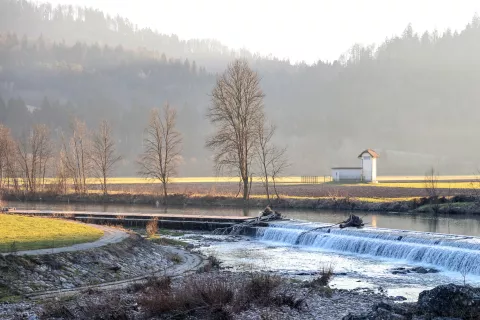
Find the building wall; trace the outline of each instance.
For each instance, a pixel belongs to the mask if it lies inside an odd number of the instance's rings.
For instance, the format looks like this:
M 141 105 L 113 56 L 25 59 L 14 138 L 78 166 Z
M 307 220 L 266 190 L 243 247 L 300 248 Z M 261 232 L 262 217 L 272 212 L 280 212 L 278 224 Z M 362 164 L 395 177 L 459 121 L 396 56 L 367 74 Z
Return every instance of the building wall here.
M 357 168 L 359 169 L 332 169 L 332 177 L 333 181 L 353 180 L 357 181 L 361 180 L 362 172 L 362 168 Z
M 362 160 L 363 173 L 362 171 L 364 181 L 372 181 L 372 159 L 370 155 L 368 154 L 363 154 L 362 157 L 361 162 Z
M 363 180 L 367 182 L 371 182 L 376 181 L 377 177 L 376 162 L 376 158 L 372 158 L 369 154 L 363 154 L 361 159 L 362 163 L 363 173 L 362 171 L 363 176 Z

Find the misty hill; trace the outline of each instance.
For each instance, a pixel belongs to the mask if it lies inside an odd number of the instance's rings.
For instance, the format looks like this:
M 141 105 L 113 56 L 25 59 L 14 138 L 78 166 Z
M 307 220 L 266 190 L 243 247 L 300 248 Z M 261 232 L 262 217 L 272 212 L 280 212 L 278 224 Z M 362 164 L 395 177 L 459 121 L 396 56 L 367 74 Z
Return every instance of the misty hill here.
M 314 175 L 329 174 L 329 166 L 357 164 L 356 155 L 365 148 L 374 148 L 380 153 L 379 174 L 422 174 L 433 164 L 444 174 L 473 174 L 480 163 L 480 152 L 475 147 L 480 128 L 477 124 L 480 115 L 478 87 L 480 80 L 480 19 L 476 16 L 461 33 L 447 32 L 416 34 L 409 25 L 402 35 L 387 40 L 376 48 L 354 45 L 348 53 L 332 63 L 320 61 L 314 65 L 292 65 L 285 61 L 257 57 L 247 52 L 235 52 L 214 41 L 181 41 L 175 36 L 166 36 L 147 29 L 139 29 L 125 18 L 110 17 L 96 10 L 32 4 L 24 1 L 0 0 L 0 121 L 9 125 L 18 135 L 33 122 L 47 123 L 54 129 L 66 129 L 71 115 L 76 114 L 93 126 L 104 117 L 114 122 L 120 149 L 126 160 L 117 174 L 135 174 L 134 160 L 141 149 L 142 132 L 150 108 L 168 102 L 179 110 L 179 128 L 184 134 L 184 164 L 179 172 L 183 175 L 211 175 L 210 153 L 203 147 L 205 137 L 211 129 L 204 117 L 216 72 L 238 55 L 246 57 L 262 78 L 267 113 L 278 126 L 277 140 L 289 146 L 289 155 L 293 165 L 290 173 L 298 175 Z

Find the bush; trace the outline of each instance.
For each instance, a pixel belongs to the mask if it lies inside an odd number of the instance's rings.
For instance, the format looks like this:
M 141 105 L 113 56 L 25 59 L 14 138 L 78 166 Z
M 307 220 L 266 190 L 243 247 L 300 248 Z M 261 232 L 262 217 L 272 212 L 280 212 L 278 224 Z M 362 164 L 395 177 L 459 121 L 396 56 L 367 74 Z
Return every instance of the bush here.
M 158 231 L 158 218 L 154 218 L 147 223 L 146 228 L 146 232 L 149 237 L 152 237 L 156 235 Z
M 207 259 L 209 263 L 212 268 L 220 268 L 222 262 L 214 255 L 209 255 Z
M 249 281 L 245 285 L 245 290 L 251 301 L 259 300 L 262 301 L 271 297 L 272 291 L 280 285 L 282 281 L 282 278 L 276 275 L 269 274 L 265 273 L 251 273 Z
M 48 319 L 52 318 L 69 319 L 105 319 L 126 320 L 132 318 L 130 314 L 134 305 L 133 301 L 123 298 L 120 294 L 112 293 L 102 293 L 106 296 L 102 296 L 100 300 L 97 295 L 87 296 L 83 296 L 81 303 L 69 303 L 68 301 L 47 303 L 44 307 L 44 313 L 41 317 Z
M 333 267 L 330 263 L 329 265 L 323 265 L 320 270 L 318 276 L 314 279 L 312 280 L 311 285 L 314 286 L 327 286 L 334 276 Z
M 185 281 L 183 285 L 174 289 L 158 287 L 155 291 L 142 295 L 139 299 L 139 304 L 143 307 L 153 316 L 160 315 L 164 313 L 172 313 L 177 317 L 183 317 L 188 314 L 194 313 L 199 314 L 208 315 L 208 318 L 219 319 L 230 319 L 230 312 L 227 307 L 234 301 L 235 293 L 234 287 L 227 279 L 221 278 L 214 278 L 200 277 L 198 278 L 190 278 Z

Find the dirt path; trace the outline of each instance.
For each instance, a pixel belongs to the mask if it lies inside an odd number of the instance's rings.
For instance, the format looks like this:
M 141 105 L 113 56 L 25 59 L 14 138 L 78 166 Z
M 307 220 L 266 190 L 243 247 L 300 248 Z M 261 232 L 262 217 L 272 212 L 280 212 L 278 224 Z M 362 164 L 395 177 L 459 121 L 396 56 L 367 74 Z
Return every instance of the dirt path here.
M 117 243 L 122 241 L 128 237 L 128 233 L 124 231 L 117 229 L 109 227 L 98 225 L 90 224 L 88 225 L 101 230 L 105 233 L 100 239 L 96 240 L 98 241 L 77 244 L 72 246 L 55 248 L 32 250 L 24 251 L 20 251 L 16 252 L 16 255 L 37 255 L 54 254 L 64 252 L 69 252 L 78 251 L 101 247 L 110 244 Z M 10 253 L 3 253 L 4 256 Z
M 163 276 L 176 277 L 195 272 L 200 268 L 205 265 L 206 260 L 199 255 L 186 251 L 187 250 L 171 247 L 164 247 L 165 255 L 170 255 L 175 254 L 181 257 L 182 262 L 146 275 L 141 276 L 129 279 L 99 284 L 97 285 L 85 286 L 69 289 L 54 290 L 50 291 L 38 292 L 26 295 L 27 298 L 34 300 L 38 300 L 59 297 L 71 296 L 84 291 L 91 290 L 112 290 L 125 288 L 135 283 L 143 283 L 148 277 L 155 276 Z

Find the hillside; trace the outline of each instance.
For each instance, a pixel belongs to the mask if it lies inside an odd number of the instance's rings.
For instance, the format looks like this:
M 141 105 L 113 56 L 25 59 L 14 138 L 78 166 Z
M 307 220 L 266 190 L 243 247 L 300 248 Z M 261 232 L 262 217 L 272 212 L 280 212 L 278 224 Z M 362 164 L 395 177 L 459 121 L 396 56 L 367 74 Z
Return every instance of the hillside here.
M 480 130 L 477 123 L 480 116 L 478 86 L 480 82 L 480 20 L 476 15 L 462 32 L 416 34 L 410 25 L 401 36 L 388 39 L 377 47 L 354 46 L 346 55 L 331 63 L 320 61 L 313 65 L 292 65 L 286 61 L 256 57 L 248 52 L 234 52 L 217 42 L 209 40 L 184 41 L 146 29 L 139 29 L 126 18 L 110 17 L 93 9 L 39 5 L 22 1 L 0 0 L 0 121 L 9 125 L 18 137 L 33 123 L 46 123 L 57 132 L 68 128 L 70 116 L 74 114 L 84 119 L 91 128 L 104 118 L 112 121 L 120 149 L 126 158 L 118 171 L 117 175 L 135 175 L 134 161 L 141 149 L 142 134 L 149 108 L 168 102 L 178 109 L 179 130 L 184 134 L 184 162 L 179 173 L 185 176 L 213 174 L 210 154 L 204 147 L 205 137 L 211 129 L 204 116 L 217 72 L 236 56 L 246 57 L 262 78 L 267 113 L 278 126 L 278 139 L 289 146 L 289 156 L 293 164 L 289 172 L 298 175 L 329 175 L 329 166 L 356 164 L 356 156 L 363 148 L 375 148 L 380 154 L 379 175 L 422 174 L 433 164 L 443 174 L 473 174 L 480 162 L 480 152 L 474 147 Z

